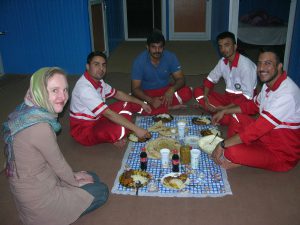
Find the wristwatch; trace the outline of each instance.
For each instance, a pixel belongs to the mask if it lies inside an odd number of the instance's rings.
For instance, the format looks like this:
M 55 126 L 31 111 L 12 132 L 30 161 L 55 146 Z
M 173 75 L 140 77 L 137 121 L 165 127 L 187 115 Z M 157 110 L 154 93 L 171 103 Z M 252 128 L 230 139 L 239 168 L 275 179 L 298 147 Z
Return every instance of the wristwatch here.
M 224 149 L 226 149 L 225 145 L 225 141 L 223 139 L 220 143 L 220 146 Z

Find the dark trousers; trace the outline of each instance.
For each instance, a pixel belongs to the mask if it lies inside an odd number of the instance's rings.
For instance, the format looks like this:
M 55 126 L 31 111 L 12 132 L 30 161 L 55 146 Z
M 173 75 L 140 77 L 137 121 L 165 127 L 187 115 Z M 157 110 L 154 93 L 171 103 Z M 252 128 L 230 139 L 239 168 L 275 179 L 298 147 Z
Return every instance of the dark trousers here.
M 99 177 L 94 173 L 92 172 L 88 172 L 93 178 L 94 179 L 94 183 L 90 184 L 87 184 L 81 187 L 83 189 L 91 194 L 94 198 L 93 202 L 91 204 L 81 215 L 82 216 L 98 208 L 104 204 L 107 200 L 109 195 L 109 191 L 107 185 L 100 181 Z

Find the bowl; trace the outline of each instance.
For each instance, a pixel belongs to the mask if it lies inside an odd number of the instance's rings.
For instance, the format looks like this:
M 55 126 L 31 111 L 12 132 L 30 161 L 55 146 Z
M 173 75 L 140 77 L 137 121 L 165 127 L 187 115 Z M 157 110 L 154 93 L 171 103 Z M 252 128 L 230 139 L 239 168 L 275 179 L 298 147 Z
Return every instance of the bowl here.
M 190 136 L 186 136 L 184 139 L 184 143 L 187 145 L 191 146 L 193 148 L 199 148 L 199 147 L 198 143 L 200 139 L 199 136 L 193 135 L 188 135 Z

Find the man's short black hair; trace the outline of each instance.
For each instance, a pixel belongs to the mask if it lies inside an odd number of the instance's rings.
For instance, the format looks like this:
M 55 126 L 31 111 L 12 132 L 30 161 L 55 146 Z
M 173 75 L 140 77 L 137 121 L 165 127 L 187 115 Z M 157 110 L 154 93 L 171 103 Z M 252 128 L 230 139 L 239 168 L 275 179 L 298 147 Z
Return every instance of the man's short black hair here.
M 280 54 L 278 50 L 276 48 L 269 46 L 265 46 L 261 48 L 259 52 L 260 54 L 263 53 L 270 52 L 274 54 L 275 56 L 277 66 L 278 64 L 283 62 L 282 58 L 282 54 Z
M 154 29 L 150 35 L 148 36 L 147 41 L 147 45 L 150 46 L 150 44 L 154 43 L 158 43 L 162 42 L 164 47 L 165 45 L 165 39 L 161 31 L 157 29 Z
M 99 56 L 105 59 L 105 61 L 107 61 L 107 57 L 106 54 L 100 51 L 93 51 L 95 52 L 91 52 L 87 57 L 87 64 L 91 64 L 90 63 L 95 56 Z
M 236 40 L 235 36 L 232 32 L 226 31 L 221 33 L 217 36 L 217 39 L 216 37 L 217 42 L 222 39 L 229 38 L 231 39 L 234 44 L 236 44 Z

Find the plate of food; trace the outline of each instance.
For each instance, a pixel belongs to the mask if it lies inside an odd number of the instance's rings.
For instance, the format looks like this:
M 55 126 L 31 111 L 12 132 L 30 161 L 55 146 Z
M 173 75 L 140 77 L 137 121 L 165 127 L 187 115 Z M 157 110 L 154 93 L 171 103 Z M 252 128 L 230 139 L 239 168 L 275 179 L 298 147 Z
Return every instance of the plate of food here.
M 223 140 L 222 138 L 216 135 L 210 135 L 200 138 L 199 142 L 199 147 L 206 153 L 210 155 L 218 144 L 220 142 Z
M 152 140 L 147 143 L 145 147 L 148 157 L 149 158 L 156 159 L 160 159 L 161 157 L 160 153 L 160 149 L 165 148 L 170 149 L 171 151 L 175 149 L 179 151 L 179 150 L 181 146 L 179 142 L 179 141 L 176 140 L 171 138 L 159 137 L 158 139 Z M 172 155 L 173 154 L 170 154 L 170 158 Z
M 128 136 L 128 140 L 134 142 L 145 142 L 152 138 L 152 136 L 149 138 L 138 138 L 135 133 L 130 133 Z
M 205 129 L 200 131 L 200 133 L 202 137 L 210 135 L 214 135 L 218 134 L 216 135 L 221 136 L 221 132 L 218 130 L 214 128 L 210 129 Z
M 169 114 L 160 114 L 153 116 L 153 120 L 156 122 L 161 121 L 164 123 L 171 122 L 173 120 L 173 116 Z
M 169 137 L 173 135 L 174 135 L 174 136 L 178 133 L 177 128 L 168 127 L 164 127 L 164 128 L 158 131 L 159 134 L 163 136 Z
M 189 183 L 189 179 L 187 174 L 185 173 L 169 173 L 162 177 L 161 182 L 163 186 L 167 188 L 176 190 L 180 190 L 186 187 Z
M 125 171 L 124 171 L 119 178 L 119 181 L 122 186 L 130 188 L 136 188 L 136 184 L 139 183 L 139 187 L 141 187 L 146 186 L 151 178 L 151 176 L 148 172 L 139 170 L 131 170 L 133 169 Z
M 192 119 L 192 123 L 196 125 L 206 125 L 211 124 L 211 119 L 206 117 L 193 117 Z
M 161 120 L 157 122 L 156 122 L 150 127 L 147 129 L 149 132 L 157 132 L 163 129 L 165 129 L 165 126 Z

